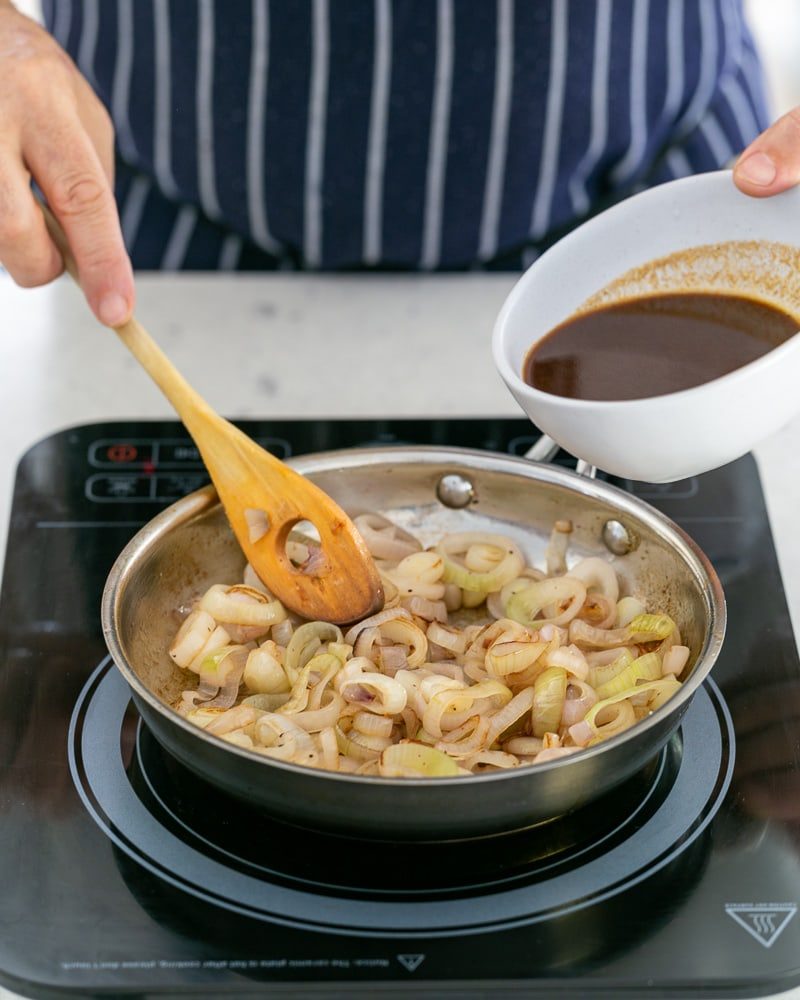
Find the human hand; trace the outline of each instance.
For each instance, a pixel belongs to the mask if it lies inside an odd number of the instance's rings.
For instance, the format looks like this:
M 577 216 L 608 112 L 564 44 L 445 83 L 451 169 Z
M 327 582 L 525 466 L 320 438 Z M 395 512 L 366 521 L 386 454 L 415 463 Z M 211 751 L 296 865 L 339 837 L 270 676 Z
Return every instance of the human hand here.
M 33 196 L 30 181 L 34 178 L 65 231 L 77 263 L 85 298 L 100 321 L 110 326 L 120 325 L 130 317 L 135 299 L 132 267 L 124 247 L 113 192 L 113 127 L 105 109 L 67 55 L 42 28 L 15 10 L 8 0 L 0 0 L 0 249 L 0 261 L 19 286 L 30 287 L 46 284 L 63 272 L 63 261 L 47 232 L 43 216 Z
M 734 167 L 733 177 L 736 184 L 744 193 L 758 198 L 776 194 L 800 183 L 800 107 L 796 107 L 779 119 L 752 142 L 741 154 Z

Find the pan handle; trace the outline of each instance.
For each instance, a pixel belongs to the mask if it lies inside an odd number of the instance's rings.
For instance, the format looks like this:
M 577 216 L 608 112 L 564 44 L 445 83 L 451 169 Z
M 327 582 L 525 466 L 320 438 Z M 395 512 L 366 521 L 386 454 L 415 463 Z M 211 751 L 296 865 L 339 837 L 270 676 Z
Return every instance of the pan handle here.
M 555 457 L 560 447 L 555 441 L 546 434 L 542 434 L 539 438 L 524 455 L 525 458 L 535 462 L 548 463 Z M 576 467 L 576 473 L 591 479 L 596 478 L 598 468 L 579 458 Z

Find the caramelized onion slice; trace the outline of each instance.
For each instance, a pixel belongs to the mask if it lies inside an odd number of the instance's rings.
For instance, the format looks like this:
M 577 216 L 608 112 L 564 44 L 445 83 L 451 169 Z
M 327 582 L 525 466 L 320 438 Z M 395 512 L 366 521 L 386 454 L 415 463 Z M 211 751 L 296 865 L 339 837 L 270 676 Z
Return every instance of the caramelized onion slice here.
M 380 514 L 369 512 L 354 517 L 354 524 L 361 535 L 371 555 L 376 558 L 398 562 L 404 558 L 422 549 L 422 545 L 415 537 Z
M 581 581 L 567 576 L 537 581 L 514 593 L 509 599 L 506 606 L 508 617 L 527 627 L 536 629 L 547 623 L 559 626 L 565 625 L 574 619 L 586 600 L 586 587 Z M 540 617 L 541 612 L 552 606 L 555 613 Z
M 185 668 L 197 657 L 217 626 L 213 617 L 205 611 L 198 610 L 191 613 L 183 622 L 169 650 L 169 655 L 178 666 Z
M 524 559 L 517 545 L 507 536 L 477 532 L 467 532 L 445 536 L 435 550 L 440 553 L 444 560 L 444 583 L 454 583 L 465 591 L 475 591 L 487 594 L 501 589 L 506 583 L 519 576 L 524 566 Z M 483 572 L 476 572 L 469 569 L 465 563 L 458 560 L 458 556 L 465 557 L 473 546 L 481 546 L 482 555 L 485 559 L 487 548 L 491 547 L 497 552 L 497 558 L 493 568 Z
M 378 772 L 385 777 L 447 777 L 456 776 L 467 772 L 445 753 L 420 743 L 402 741 L 385 749 L 381 755 Z
M 598 590 L 615 605 L 619 596 L 619 581 L 613 566 L 607 560 L 596 557 L 588 557 L 583 559 L 570 568 L 568 575 L 583 582 L 588 590 Z

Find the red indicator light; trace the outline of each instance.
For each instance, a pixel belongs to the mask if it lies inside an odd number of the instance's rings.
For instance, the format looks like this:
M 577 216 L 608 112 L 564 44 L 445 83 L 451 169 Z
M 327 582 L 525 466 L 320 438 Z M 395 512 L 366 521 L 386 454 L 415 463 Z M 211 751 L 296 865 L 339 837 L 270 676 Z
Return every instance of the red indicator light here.
M 134 445 L 128 444 L 116 444 L 109 446 L 106 452 L 108 460 L 117 463 L 130 463 L 136 460 L 138 453 L 137 449 Z

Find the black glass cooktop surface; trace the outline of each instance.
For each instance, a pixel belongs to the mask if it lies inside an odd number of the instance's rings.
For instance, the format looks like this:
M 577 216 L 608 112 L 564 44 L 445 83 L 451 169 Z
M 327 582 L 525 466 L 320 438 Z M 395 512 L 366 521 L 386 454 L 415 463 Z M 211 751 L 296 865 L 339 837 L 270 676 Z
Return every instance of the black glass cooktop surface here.
M 312 995 L 518 996 L 585 995 L 768 995 L 800 985 L 800 664 L 755 464 L 750 457 L 702 477 L 660 487 L 620 484 L 666 512 L 695 538 L 715 564 L 727 594 L 730 624 L 722 656 L 665 751 L 616 791 L 562 819 L 504 836 L 436 844 L 368 844 L 282 825 L 211 788 L 166 754 L 140 722 L 121 677 L 107 659 L 100 631 L 98 603 L 108 569 L 128 538 L 166 504 L 206 481 L 196 452 L 178 423 L 145 422 L 93 425 L 65 431 L 36 444 L 21 461 L 16 480 L 0 608 L 0 809 L 0 983 L 29 996 Z M 243 428 L 280 456 L 367 444 L 417 443 L 476 447 L 523 455 L 538 435 L 523 419 L 242 423 Z

